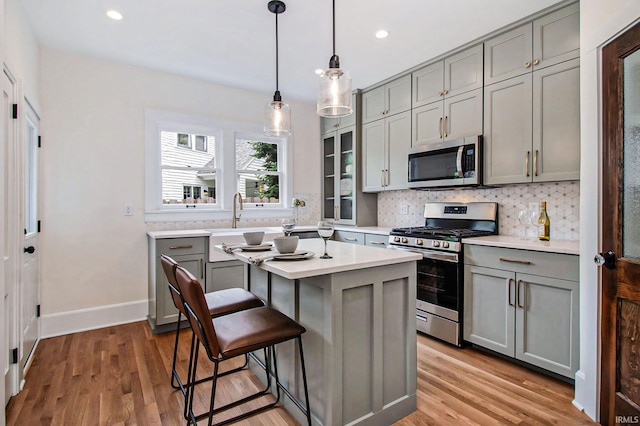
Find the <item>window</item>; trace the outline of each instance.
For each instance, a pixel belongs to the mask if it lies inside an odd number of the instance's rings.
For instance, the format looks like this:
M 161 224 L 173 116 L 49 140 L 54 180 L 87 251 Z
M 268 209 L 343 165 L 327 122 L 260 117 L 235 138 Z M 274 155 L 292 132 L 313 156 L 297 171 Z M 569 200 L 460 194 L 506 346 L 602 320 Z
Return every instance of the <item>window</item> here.
M 236 166 L 236 183 L 237 191 L 243 196 L 244 202 L 263 205 L 268 204 L 280 204 L 281 197 L 280 188 L 280 181 L 283 173 L 282 160 L 279 147 L 282 143 L 264 137 L 256 138 L 245 138 L 241 137 L 236 139 L 235 144 Z
M 262 123 L 235 122 L 185 114 L 153 110 L 145 110 L 145 220 L 149 222 L 164 221 L 229 219 L 234 192 L 240 192 L 243 197 L 245 211 L 242 218 L 282 217 L 285 200 L 291 199 L 292 178 L 287 172 L 292 166 L 288 138 L 265 137 L 262 133 Z
M 162 195 L 162 203 L 167 205 L 216 204 L 216 199 L 211 194 L 215 194 L 216 176 L 215 136 L 194 135 L 169 131 L 160 131 L 161 145 Z M 207 197 L 203 197 L 202 187 L 214 190 L 207 190 Z M 195 145 L 195 150 L 183 149 Z M 187 141 L 196 140 L 195 144 L 187 143 Z

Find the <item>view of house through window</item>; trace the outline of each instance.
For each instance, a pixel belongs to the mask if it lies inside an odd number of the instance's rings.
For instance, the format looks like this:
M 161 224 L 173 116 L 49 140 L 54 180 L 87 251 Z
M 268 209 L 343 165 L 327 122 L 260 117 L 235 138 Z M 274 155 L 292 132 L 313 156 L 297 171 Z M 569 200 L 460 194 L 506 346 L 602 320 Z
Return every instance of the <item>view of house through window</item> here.
M 243 197 L 245 203 L 267 204 L 280 203 L 280 180 L 283 173 L 281 155 L 279 150 L 280 144 L 276 142 L 256 140 L 236 139 L 236 172 L 237 190 Z
M 162 131 L 161 136 L 162 201 L 163 205 L 204 204 L 216 204 L 216 171 L 215 138 L 212 136 Z

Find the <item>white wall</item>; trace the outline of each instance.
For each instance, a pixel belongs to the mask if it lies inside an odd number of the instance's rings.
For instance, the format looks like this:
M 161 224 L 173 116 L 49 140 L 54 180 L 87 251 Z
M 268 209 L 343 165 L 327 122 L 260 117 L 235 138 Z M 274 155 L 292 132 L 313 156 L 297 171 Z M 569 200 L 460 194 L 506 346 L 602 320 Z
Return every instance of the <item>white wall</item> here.
M 19 0 L 5 0 L 5 11 L 6 15 L 5 24 L 5 61 L 18 80 L 22 95 L 27 98 L 36 111 L 40 114 L 39 95 L 40 70 L 39 59 L 39 46 L 35 37 L 27 21 Z
M 581 223 L 580 229 L 581 315 L 580 327 L 581 355 L 580 369 L 576 376 L 576 388 L 574 404 L 583 409 L 591 417 L 595 419 L 599 417 L 599 381 L 600 377 L 599 364 L 600 330 L 599 326 L 600 308 L 600 287 L 599 272 L 593 262 L 593 255 L 602 251 L 600 235 L 601 167 L 601 115 L 602 117 L 600 94 L 601 90 L 600 47 L 640 17 L 640 3 L 636 0 L 582 0 L 580 5 L 581 11 L 581 195 L 580 213 Z
M 147 244 L 144 217 L 144 108 L 179 112 L 238 121 L 252 121 L 261 124 L 264 105 L 272 95 L 254 93 L 133 67 L 115 64 L 43 48 L 41 59 L 42 70 L 43 144 L 42 154 L 43 194 L 43 321 L 54 318 L 57 314 L 97 307 L 147 301 Z M 291 104 L 294 160 L 294 191 L 312 192 L 319 198 L 320 184 L 320 161 L 319 120 L 315 112 L 315 105 L 287 100 Z M 132 203 L 134 215 L 129 217 L 123 215 L 124 203 Z

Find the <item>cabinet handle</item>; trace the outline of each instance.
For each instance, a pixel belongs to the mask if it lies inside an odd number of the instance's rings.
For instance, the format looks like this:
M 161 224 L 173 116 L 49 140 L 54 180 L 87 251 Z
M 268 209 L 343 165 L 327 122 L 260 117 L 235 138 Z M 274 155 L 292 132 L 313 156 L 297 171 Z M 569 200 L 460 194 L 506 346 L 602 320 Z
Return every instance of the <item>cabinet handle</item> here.
M 534 157 L 534 175 L 537 176 L 538 176 L 538 161 L 537 163 L 538 157 L 538 150 L 535 150 Z
M 439 91 L 438 94 L 439 96 L 443 96 L 444 94 L 444 92 L 443 91 Z
M 533 65 L 537 65 L 539 64 L 539 60 L 537 59 L 536 58 L 533 62 Z
M 517 285 L 517 295 L 516 293 L 517 301 L 517 307 L 525 309 L 525 305 L 520 303 L 520 284 L 524 282 L 522 280 L 518 280 Z M 526 302 L 523 294 L 523 303 L 527 303 Z
M 515 260 L 514 259 L 502 258 L 502 257 L 498 259 L 501 261 L 512 263 L 516 263 L 526 265 L 532 265 L 533 263 L 529 261 Z
M 357 238 L 351 237 L 345 237 L 344 239 L 347 241 L 357 241 Z
M 377 245 L 385 245 L 386 247 L 386 243 L 385 242 L 375 241 L 371 241 L 370 244 Z
M 338 220 L 338 214 L 339 214 L 338 212 L 339 208 L 338 206 L 334 206 L 334 220 Z
M 528 151 L 526 152 L 525 161 L 526 177 L 528 177 L 530 176 L 529 169 L 529 161 L 530 151 Z
M 448 136 L 447 131 L 447 126 L 448 116 L 445 116 L 444 119 L 444 127 L 443 125 L 444 133 L 444 137 L 446 138 Z
M 380 186 L 383 187 L 384 187 L 384 171 L 385 170 L 381 169 L 380 180 Z
M 389 186 L 389 171 L 387 168 L 385 171 L 385 186 Z
M 200 259 L 200 271 L 201 279 L 204 279 L 204 268 L 203 259 Z
M 515 286 L 515 281 L 513 278 L 509 278 L 507 282 L 508 290 L 508 302 L 509 306 L 515 306 L 514 302 L 513 304 L 512 301 L 512 285 L 511 287 L 512 281 Z
M 439 131 L 439 138 L 441 139 L 443 138 L 442 134 L 442 130 L 443 118 L 441 117 L 440 116 L 438 129 Z
M 444 95 L 448 94 L 448 90 L 444 90 L 443 93 Z
M 526 62 L 525 64 L 525 68 L 529 68 L 531 67 L 531 63 L 530 62 Z
M 177 249 L 189 249 L 193 247 L 192 245 L 183 245 L 179 246 L 170 246 L 169 248 L 170 250 Z

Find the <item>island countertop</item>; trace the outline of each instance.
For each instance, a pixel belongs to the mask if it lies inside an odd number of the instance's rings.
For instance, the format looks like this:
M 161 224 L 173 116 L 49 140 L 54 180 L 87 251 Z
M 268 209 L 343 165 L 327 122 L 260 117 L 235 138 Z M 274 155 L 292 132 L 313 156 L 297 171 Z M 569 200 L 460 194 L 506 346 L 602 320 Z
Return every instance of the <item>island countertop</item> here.
M 320 239 L 304 239 L 299 241 L 297 251 L 310 251 L 315 254 L 312 258 L 304 260 L 266 260 L 260 264 L 260 268 L 288 279 L 298 279 L 335 273 L 420 260 L 423 257 L 419 254 L 404 251 L 371 247 L 334 241 L 328 241 L 327 250 L 332 259 L 322 259 L 318 258 L 324 253 L 324 242 Z M 269 252 L 248 252 L 237 250 L 231 254 L 237 259 L 247 263 L 251 263 L 251 258 L 265 255 Z M 216 246 L 216 250 L 222 250 L 221 246 Z M 272 249 L 274 256 L 279 253 Z

